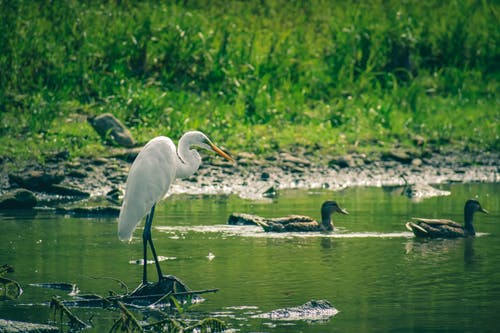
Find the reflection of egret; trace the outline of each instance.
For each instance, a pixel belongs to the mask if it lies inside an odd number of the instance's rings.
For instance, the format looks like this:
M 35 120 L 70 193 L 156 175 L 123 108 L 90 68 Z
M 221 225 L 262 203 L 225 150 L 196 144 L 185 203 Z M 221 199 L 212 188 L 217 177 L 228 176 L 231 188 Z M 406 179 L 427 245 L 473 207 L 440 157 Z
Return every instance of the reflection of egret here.
M 144 257 L 143 266 L 143 284 L 147 284 L 147 244 L 149 243 L 155 263 L 159 279 L 163 278 L 151 235 L 151 227 L 156 203 L 165 197 L 173 180 L 177 178 L 187 177 L 196 172 L 201 163 L 201 158 L 198 152 L 190 147 L 195 146 L 213 151 L 232 162 L 233 160 L 230 156 L 212 143 L 205 134 L 197 131 L 192 131 L 184 134 L 180 139 L 177 150 L 171 139 L 163 136 L 157 137 L 148 142 L 138 155 L 130 169 L 126 185 L 126 190 L 120 213 L 118 225 L 118 235 L 121 240 L 131 240 L 133 231 L 145 215 L 146 219 L 143 235 L 143 253 Z
M 464 218 L 465 224 L 463 226 L 451 220 L 443 219 L 435 219 L 413 218 L 413 221 L 406 223 L 406 228 L 413 232 L 417 237 L 442 238 L 451 238 L 471 236 L 475 236 L 475 231 L 473 225 L 473 216 L 475 212 L 479 211 L 487 214 L 488 212 L 481 207 L 480 203 L 476 200 L 471 199 L 466 201 L 464 209 Z

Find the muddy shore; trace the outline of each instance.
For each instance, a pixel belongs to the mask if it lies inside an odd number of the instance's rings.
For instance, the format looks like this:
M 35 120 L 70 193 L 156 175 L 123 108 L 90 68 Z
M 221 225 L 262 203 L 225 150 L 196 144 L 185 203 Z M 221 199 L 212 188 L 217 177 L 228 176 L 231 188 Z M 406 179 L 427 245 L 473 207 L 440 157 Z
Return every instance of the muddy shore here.
M 499 154 L 487 152 L 478 153 L 466 152 L 455 153 L 442 151 L 417 154 L 408 151 L 396 150 L 373 156 L 354 154 L 318 159 L 306 153 L 282 153 L 262 158 L 250 153 L 234 153 L 236 163 L 232 164 L 212 155 L 202 153 L 203 162 L 198 172 L 190 178 L 176 180 L 170 189 L 171 194 L 211 195 L 220 194 L 234 194 L 246 199 L 259 200 L 273 196 L 276 191 L 296 188 L 311 189 L 318 188 L 338 190 L 354 186 L 395 186 L 409 184 L 439 184 L 455 182 L 496 182 L 500 180 Z M 90 201 L 96 198 L 111 198 L 110 202 L 118 206 L 120 197 L 123 192 L 129 167 L 140 149 L 111 149 L 108 157 L 71 159 L 64 153 L 55 154 L 44 164 L 33 164 L 18 168 L 13 164 L 3 162 L 0 182 L 2 194 L 17 188 L 26 188 L 34 193 L 38 200 L 37 206 L 60 206 L 61 202 Z

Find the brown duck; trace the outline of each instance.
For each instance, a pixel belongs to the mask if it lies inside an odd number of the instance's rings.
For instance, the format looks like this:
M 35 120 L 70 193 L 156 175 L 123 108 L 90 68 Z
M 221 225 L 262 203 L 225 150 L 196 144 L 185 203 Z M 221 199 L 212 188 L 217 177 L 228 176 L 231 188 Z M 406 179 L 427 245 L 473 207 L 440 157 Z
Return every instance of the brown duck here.
M 477 200 L 470 199 L 466 201 L 464 209 L 464 218 L 465 224 L 463 226 L 456 222 L 446 219 L 437 219 L 415 218 L 411 221 L 406 223 L 406 228 L 414 233 L 416 237 L 437 238 L 453 238 L 475 236 L 475 230 L 473 224 L 473 219 L 474 213 L 478 211 L 484 213 L 488 214 L 487 210 L 483 209 Z
M 347 215 L 349 214 L 346 210 L 342 208 L 334 201 L 327 201 L 322 204 L 321 211 L 321 223 L 310 217 L 298 215 L 292 215 L 276 218 L 265 218 L 260 216 L 248 214 L 231 214 L 228 221 L 228 224 L 237 225 L 247 224 L 252 225 L 259 225 L 267 232 L 303 232 L 326 231 L 333 231 L 334 227 L 332 221 L 331 215 L 335 212 Z

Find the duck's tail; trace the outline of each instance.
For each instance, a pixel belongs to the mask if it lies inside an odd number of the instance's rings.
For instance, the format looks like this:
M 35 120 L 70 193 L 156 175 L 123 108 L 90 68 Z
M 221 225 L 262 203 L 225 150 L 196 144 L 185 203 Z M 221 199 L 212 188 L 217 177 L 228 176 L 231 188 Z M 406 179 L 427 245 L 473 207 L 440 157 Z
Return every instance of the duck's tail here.
M 428 232 L 427 230 L 423 228 L 419 225 L 413 222 L 407 222 L 405 225 L 406 228 L 410 231 L 411 231 L 416 234 L 422 234 L 420 233 L 428 234 Z

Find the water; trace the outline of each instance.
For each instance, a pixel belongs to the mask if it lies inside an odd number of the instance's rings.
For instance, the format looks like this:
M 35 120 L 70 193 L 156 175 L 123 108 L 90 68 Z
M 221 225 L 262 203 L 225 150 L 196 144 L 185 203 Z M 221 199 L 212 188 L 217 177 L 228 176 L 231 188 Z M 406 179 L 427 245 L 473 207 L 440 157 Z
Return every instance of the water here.
M 157 208 L 154 225 L 153 236 L 159 255 L 166 257 L 161 263 L 164 273 L 176 275 L 194 290 L 220 288 L 217 293 L 203 295 L 206 301 L 190 310 L 184 317 L 216 316 L 240 332 L 491 332 L 499 330 L 500 318 L 495 314 L 500 312 L 500 184 L 454 184 L 441 187 L 452 192 L 451 196 L 428 199 L 418 203 L 387 189 L 375 188 L 351 188 L 341 192 L 293 190 L 283 192 L 272 202 L 246 201 L 233 196 L 172 196 Z M 133 263 L 141 258 L 141 230 L 136 230 L 132 244 L 121 243 L 116 237 L 116 221 L 112 219 L 77 219 L 40 212 L 35 215 L 1 215 L 0 264 L 8 263 L 14 266 L 15 272 L 6 276 L 21 283 L 24 292 L 18 300 L 0 301 L 0 318 L 46 323 L 52 316 L 48 303 L 53 295 L 70 298 L 65 291 L 42 288 L 30 285 L 35 283 L 62 282 L 76 283 L 82 293 L 94 293 L 106 296 L 109 290 L 123 292 L 117 283 L 105 277 L 121 279 L 132 289 L 141 281 L 142 266 Z M 225 224 L 230 213 L 243 212 L 272 217 L 294 213 L 319 217 L 319 205 L 327 199 L 335 199 L 351 213 L 347 216 L 334 214 L 335 234 L 268 234 L 255 227 L 229 226 Z M 475 225 L 479 235 L 474 239 L 418 241 L 404 227 L 404 222 L 412 216 L 429 217 L 447 217 L 462 222 L 464 201 L 475 196 L 491 214 L 476 214 Z M 274 321 L 252 316 L 280 308 L 297 306 L 313 299 L 326 299 L 340 312 L 324 321 Z M 94 325 L 88 332 L 108 331 L 119 316 L 117 312 L 99 309 L 72 309 L 81 319 Z M 151 278 L 155 276 L 154 265 L 149 265 Z

